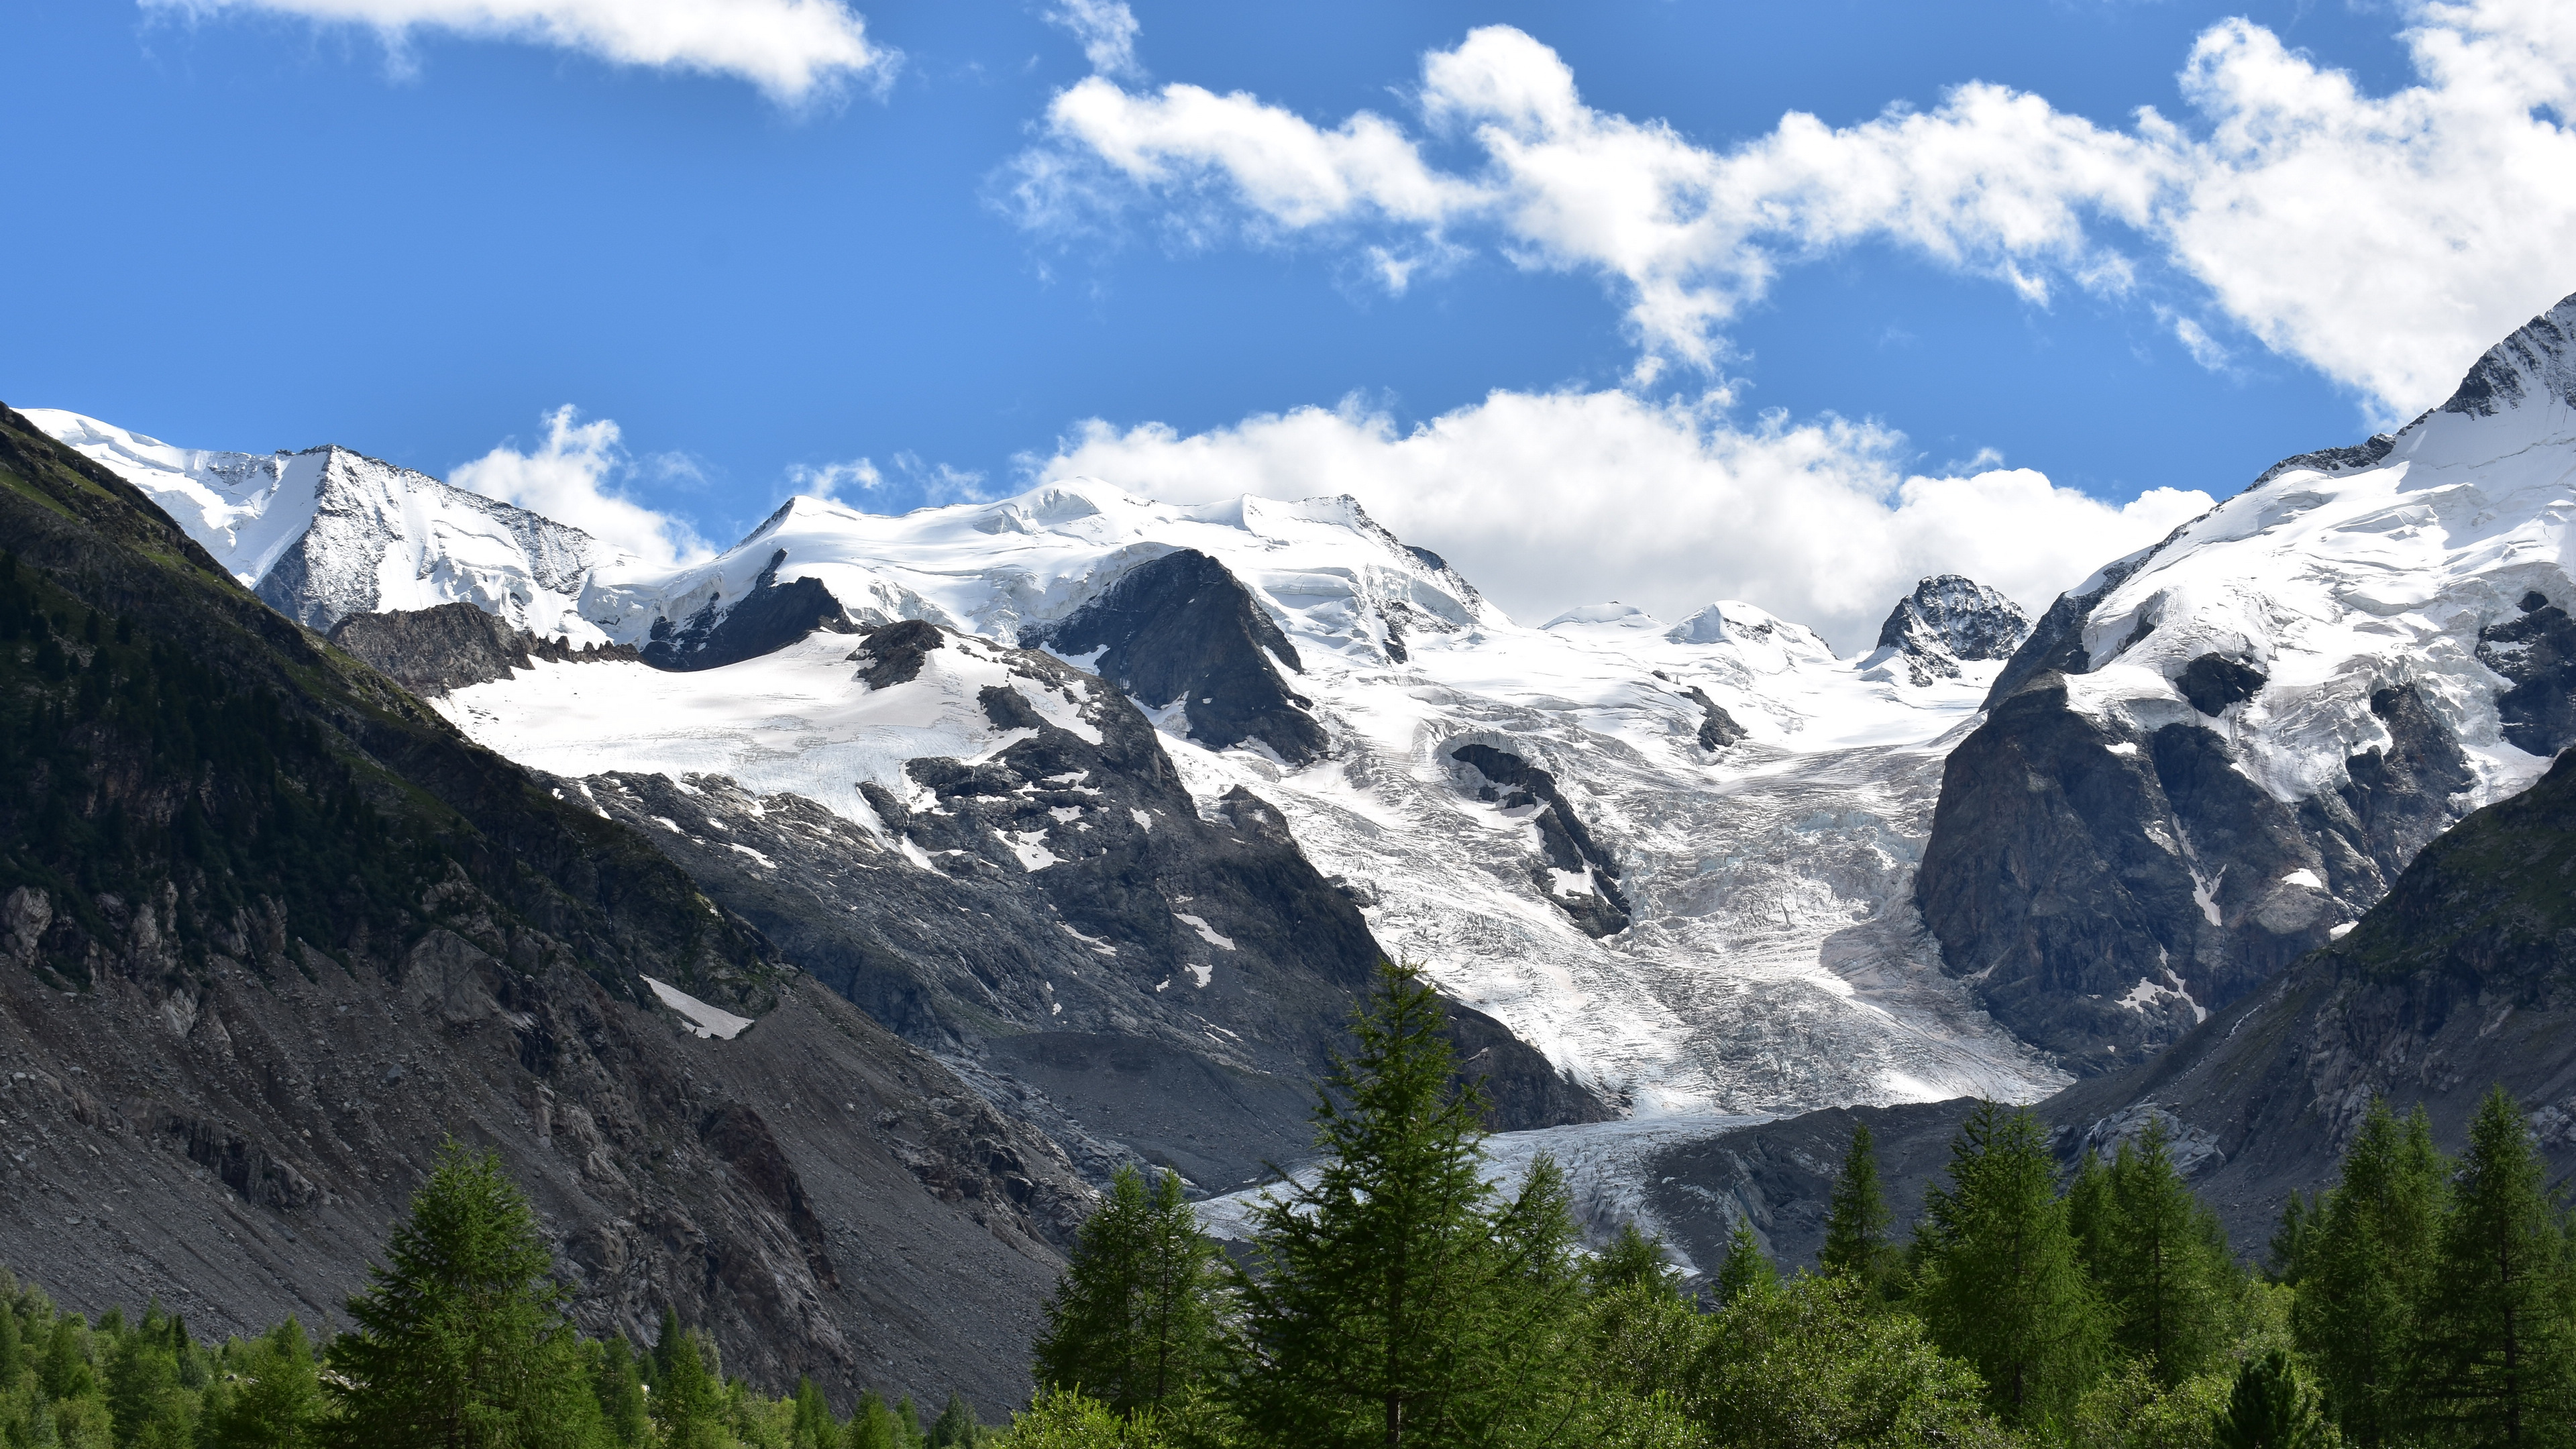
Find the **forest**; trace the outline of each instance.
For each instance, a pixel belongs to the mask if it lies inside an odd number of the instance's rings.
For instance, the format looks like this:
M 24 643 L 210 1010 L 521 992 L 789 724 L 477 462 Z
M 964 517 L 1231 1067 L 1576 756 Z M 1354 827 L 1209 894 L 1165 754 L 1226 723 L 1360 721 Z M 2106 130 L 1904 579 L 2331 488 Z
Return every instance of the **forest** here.
M 2243 1263 L 2177 1169 L 2161 1123 L 2067 1171 L 2028 1112 L 1989 1102 L 1970 1115 L 1911 1233 L 1898 1240 L 1865 1125 L 1849 1144 L 1818 1269 L 1781 1274 L 1744 1220 L 1714 1275 L 1688 1287 L 1659 1244 L 1631 1230 L 1596 1250 L 1582 1244 L 1562 1177 L 1545 1158 L 1518 1184 L 1490 1180 L 1476 1088 L 1457 1079 L 1437 995 L 1413 968 L 1384 965 L 1315 1104 L 1317 1169 L 1276 1186 L 1250 1241 L 1229 1252 L 1202 1235 L 1176 1176 L 1123 1170 L 1079 1236 L 1034 1350 L 1035 1403 L 993 1428 L 954 1394 L 927 1426 L 915 1404 L 868 1393 L 839 1412 L 810 1380 L 779 1397 L 725 1374 L 714 1341 L 667 1314 L 651 1346 L 579 1332 L 535 1213 L 495 1156 L 450 1143 L 327 1343 L 291 1319 L 256 1338 L 203 1343 L 157 1305 L 88 1320 L 11 1281 L 0 1284 L 0 1442 L 35 1449 L 411 1446 L 658 1449 L 1223 1449 L 1227 1446 L 2112 1446 L 2559 1445 L 2576 1438 L 2576 1243 L 2514 1102 L 2491 1092 L 2456 1160 L 2438 1150 L 2425 1117 L 2371 1105 L 2329 1189 L 2291 1201 L 2258 1269 Z

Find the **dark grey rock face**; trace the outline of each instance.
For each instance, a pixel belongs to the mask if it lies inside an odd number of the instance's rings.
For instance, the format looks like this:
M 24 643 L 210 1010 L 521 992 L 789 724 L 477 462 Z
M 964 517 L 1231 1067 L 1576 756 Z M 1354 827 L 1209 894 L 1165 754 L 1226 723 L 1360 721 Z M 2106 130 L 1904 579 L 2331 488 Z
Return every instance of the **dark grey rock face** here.
M 1940 1177 L 1950 1162 L 1950 1141 L 1975 1104 L 1963 1099 L 1938 1103 L 1827 1109 L 1784 1118 L 1669 1148 L 1652 1158 L 1643 1171 L 1649 1207 L 1701 1273 L 1713 1275 L 1724 1262 L 1735 1222 L 1747 1221 L 1781 1272 L 1815 1268 L 1829 1218 L 1831 1191 L 1856 1124 L 1866 1122 L 1872 1132 L 1883 1192 L 1900 1243 L 1921 1210 L 1925 1187 Z
M 2066 707 L 2063 680 L 2046 674 L 1997 706 L 1946 763 L 1942 797 L 1917 883 L 1917 903 L 1943 949 L 1945 970 L 1973 981 L 1997 1018 L 2081 1075 L 2116 1069 L 2176 1038 L 2301 954 L 2324 944 L 2353 901 L 2377 901 L 2399 868 L 2453 817 L 2453 799 L 2473 781 L 2465 754 L 2410 686 L 2379 691 L 2371 702 L 2393 743 L 2347 760 L 2349 782 L 2338 791 L 2286 806 L 2244 776 L 2223 736 L 2198 725 L 2173 724 L 2147 733 L 2104 724 Z
M 348 615 L 330 630 L 329 641 L 386 673 L 406 688 L 425 696 L 507 677 L 513 669 L 530 667 L 535 659 L 562 661 L 635 660 L 640 656 L 631 645 L 590 645 L 575 649 L 562 640 L 535 637 L 468 602 L 456 602 L 424 610 Z
M 2268 681 L 2268 676 L 2248 664 L 2212 652 L 2192 659 L 2173 683 L 2200 714 L 2218 717 L 2228 706 L 2253 698 Z
M 2500 1082 L 2528 1112 L 2554 1179 L 2576 1169 L 2576 891 L 2576 756 L 2564 758 L 2531 790 L 2473 814 L 2426 847 L 2349 935 L 2302 959 L 2144 1067 L 2076 1084 L 2042 1107 L 2051 1120 L 2075 1130 L 2153 1104 L 2203 1138 L 2220 1158 L 2195 1183 L 2219 1210 L 2240 1253 L 2259 1254 L 2289 1193 L 2326 1186 L 2374 1094 L 2401 1114 L 2421 1103 L 2443 1148 L 2458 1152 L 2480 1098 Z
M 2535 390 L 2551 401 L 2576 408 L 2576 296 L 2570 296 L 2485 353 L 2470 369 L 2459 387 L 2439 411 L 2487 417 L 2520 404 Z
M 859 791 L 885 829 L 882 837 L 799 796 L 752 797 L 721 777 L 596 776 L 577 786 L 613 817 L 643 828 L 718 901 L 756 925 L 789 959 L 909 1040 L 941 1054 L 998 1105 L 1048 1132 L 1094 1177 L 1136 1159 L 1173 1167 L 1206 1191 L 1231 1190 L 1307 1150 L 1311 1078 L 1343 1039 L 1347 1016 L 1381 953 L 1352 900 L 1315 873 L 1275 808 L 1240 788 L 1203 810 L 1182 787 L 1150 723 L 1122 696 L 1046 654 L 950 639 L 1008 660 L 1015 685 L 985 689 L 981 703 L 996 726 L 1034 732 L 987 761 L 913 760 L 910 803 L 873 781 Z M 1486 1078 L 1497 1126 L 1517 1128 L 1603 1118 L 1608 1111 L 1492 1020 L 1458 1006 L 1451 1014 L 1468 1073 Z M 930 626 L 905 624 L 871 632 L 857 656 L 869 671 L 926 653 Z M 1021 690 L 1052 689 L 1081 700 L 1098 742 L 1047 721 Z
M 1748 732 L 1732 715 L 1695 685 L 1684 689 L 1684 693 L 1703 707 L 1704 718 L 1697 732 L 1697 739 L 1701 748 L 1713 752 L 1721 750 L 1746 738 Z
M 2030 632 L 2030 621 L 2020 608 L 1998 592 L 1960 575 L 1943 575 L 1922 579 L 1911 593 L 1895 606 L 1878 635 L 1877 648 L 1889 658 L 1902 658 L 1913 682 L 1921 686 L 1936 678 L 1957 678 L 1959 661 L 2007 660 Z
M 2535 591 L 2522 601 L 2522 616 L 2481 630 L 2476 657 L 2512 685 L 2496 700 L 2502 731 L 2509 742 L 2529 753 L 2550 757 L 2576 742 L 2576 621 Z
M 714 596 L 683 623 L 657 618 L 639 655 L 646 664 L 669 670 L 695 670 L 712 668 L 771 653 L 819 629 L 850 634 L 859 628 L 821 581 L 806 577 L 779 584 L 775 576 L 786 555 L 780 549 L 749 591 L 729 607 Z
M 1618 887 L 1619 868 L 1606 849 L 1600 846 L 1559 790 L 1552 774 L 1514 754 L 1473 742 L 1454 749 L 1450 757 L 1475 769 L 1489 784 L 1479 789 L 1479 797 L 1505 811 L 1533 809 L 1545 862 L 1534 880 L 1541 894 L 1567 912 L 1586 933 L 1600 939 L 1627 928 L 1631 921 L 1630 906 Z M 1557 889 L 1549 870 L 1573 874 L 1589 873 L 1594 890 L 1570 895 Z
M 1025 632 L 1022 642 L 1068 656 L 1099 654 L 1094 669 L 1150 709 L 1182 704 L 1192 739 L 1219 749 L 1256 739 L 1293 766 L 1319 759 L 1328 745 L 1324 729 L 1308 714 L 1312 702 L 1288 688 L 1278 669 L 1303 670 L 1296 650 L 1251 596 L 1216 560 L 1195 550 L 1178 550 L 1136 567 L 1114 582 L 1103 596 L 1061 622 Z

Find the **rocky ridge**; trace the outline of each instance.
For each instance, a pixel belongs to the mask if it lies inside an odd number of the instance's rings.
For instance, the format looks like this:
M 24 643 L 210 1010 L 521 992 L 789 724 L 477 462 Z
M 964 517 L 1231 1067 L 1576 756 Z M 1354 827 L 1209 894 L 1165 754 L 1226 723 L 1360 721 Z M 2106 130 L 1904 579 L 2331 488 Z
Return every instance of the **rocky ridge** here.
M 2576 727 L 2576 678 L 2558 620 L 2576 589 L 2566 567 L 2566 484 L 2576 447 L 2564 400 L 2574 298 L 2489 352 L 2452 400 L 2384 441 L 2290 460 L 2155 547 L 2114 563 L 2055 603 L 1992 685 L 1984 724 L 1950 757 L 1916 896 L 1945 961 L 2002 1020 L 2082 1074 L 2116 1069 L 2169 1042 L 2351 926 L 2428 841 L 2467 811 L 2526 786 Z
M 444 1137 L 495 1148 L 533 1193 L 585 1327 L 645 1334 L 666 1304 L 719 1337 L 729 1361 L 776 1388 L 810 1372 L 844 1403 L 864 1385 L 1006 1403 L 1026 1391 L 1024 1346 L 1089 1190 L 1048 1140 L 999 1116 L 950 1072 L 802 977 L 636 832 L 558 798 L 510 763 L 474 746 L 409 694 L 258 602 L 137 490 L 0 409 L 0 621 L 0 1106 L 12 1147 L 0 1171 L 0 1258 L 73 1302 L 133 1305 L 157 1293 L 207 1334 L 260 1328 L 289 1313 L 329 1327 Z

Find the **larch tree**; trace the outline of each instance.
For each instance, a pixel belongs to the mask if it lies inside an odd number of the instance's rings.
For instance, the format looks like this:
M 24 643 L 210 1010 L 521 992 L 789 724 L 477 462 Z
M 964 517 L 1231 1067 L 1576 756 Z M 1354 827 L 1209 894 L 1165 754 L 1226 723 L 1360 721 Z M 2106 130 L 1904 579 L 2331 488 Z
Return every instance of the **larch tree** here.
M 1919 1282 L 1911 1302 L 1940 1348 L 1979 1371 L 1996 1411 L 2015 1425 L 2039 1425 L 2063 1413 L 2101 1362 L 2102 1318 L 2067 1226 L 2065 1204 L 2054 1192 L 2054 1166 L 2043 1130 L 2028 1112 L 1985 1101 L 1976 1108 L 1955 1138 L 1947 1183 L 1930 1188 L 1918 1234 Z
M 1176 1173 L 1158 1172 L 1151 1188 L 1133 1167 L 1119 1168 L 1105 1201 L 1079 1231 L 1067 1269 L 1046 1309 L 1046 1325 L 1034 1348 L 1036 1376 L 1042 1385 L 1075 1389 L 1127 1415 L 1159 1406 L 1212 1372 L 1217 1358 L 1216 1279 L 1212 1268 L 1213 1248 L 1199 1230 Z
M 496 1154 L 471 1152 L 450 1140 L 387 1245 L 386 1263 L 373 1269 L 370 1288 L 347 1305 L 356 1329 L 333 1340 L 325 1382 L 338 1402 L 334 1433 L 341 1442 L 371 1449 L 529 1449 L 584 1445 L 598 1438 L 599 1416 L 574 1328 L 564 1314 L 568 1292 L 552 1277 L 550 1256 L 527 1198 L 504 1171 Z
M 2528 1122 L 2500 1085 L 2491 1090 L 2472 1123 L 2430 1284 L 2417 1324 L 2414 1383 L 2418 1424 L 2447 1438 L 2512 1448 L 2565 1445 L 2576 1435 L 2576 1325 L 2571 1325 L 2570 1276 L 2562 1214 L 2545 1188 L 2545 1167 L 2534 1148 Z
M 2235 1302 L 2241 1286 L 2217 1218 L 2190 1190 L 2173 1164 L 2164 1117 L 2153 1115 L 2134 1143 L 2123 1142 L 2105 1177 L 2104 1220 L 2093 1225 L 2095 1278 L 2110 1314 L 2111 1340 L 2120 1350 L 2150 1363 L 2157 1378 L 2170 1388 L 2197 1374 L 2225 1347 L 2232 1334 Z
M 2344 1157 L 2338 1180 L 2311 1208 L 2285 1213 L 2284 1230 L 2276 1242 L 2284 1278 L 2297 1285 L 2291 1320 L 2294 1339 L 2317 1373 L 2324 1399 L 2346 1439 L 2363 1449 L 2388 1444 L 2408 1427 L 2417 1312 L 2429 1293 L 2449 1192 L 2448 1165 L 2434 1145 L 2429 1120 L 2420 1106 L 2402 1122 L 2375 1097 Z
M 1334 1061 L 1314 1112 L 1323 1165 L 1314 1181 L 1270 1202 L 1257 1216 L 1250 1269 L 1235 1271 L 1241 1363 L 1232 1383 L 1236 1412 L 1254 1443 L 1307 1446 L 1483 1445 L 1522 1435 L 1542 1441 L 1574 1412 L 1569 1387 L 1582 1278 L 1562 1175 L 1542 1157 L 1518 1193 L 1507 1197 L 1487 1180 L 1479 1090 L 1455 1086 L 1444 1003 L 1416 970 L 1382 961 L 1370 994 L 1353 1016 L 1354 1049 Z
M 1880 1183 L 1878 1166 L 1867 1121 L 1855 1119 L 1852 1135 L 1831 1195 L 1826 1237 L 1818 1259 L 1822 1273 L 1849 1277 L 1865 1287 L 1874 1289 L 1884 1277 L 1891 1250 L 1889 1231 L 1891 1216 Z

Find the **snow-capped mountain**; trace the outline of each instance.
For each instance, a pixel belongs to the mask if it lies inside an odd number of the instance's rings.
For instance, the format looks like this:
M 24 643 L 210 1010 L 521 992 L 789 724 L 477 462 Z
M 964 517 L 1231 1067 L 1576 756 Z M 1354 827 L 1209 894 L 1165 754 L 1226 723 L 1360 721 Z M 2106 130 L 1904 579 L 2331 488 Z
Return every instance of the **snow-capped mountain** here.
M 1741 603 L 1718 603 L 1673 626 L 1621 604 L 1577 609 L 1537 629 L 1514 624 L 1435 554 L 1403 544 L 1346 499 L 1171 506 L 1077 480 L 1008 500 L 886 517 L 799 498 L 717 560 L 659 578 L 601 576 L 587 595 L 593 625 L 621 641 L 686 649 L 811 580 L 855 626 L 890 617 L 922 619 L 1008 645 L 1042 644 L 1126 690 L 1156 721 L 1190 795 L 1205 803 L 1244 788 L 1279 806 L 1303 851 L 1365 903 L 1373 932 L 1587 1083 L 1651 1113 L 1750 1110 L 1986 1092 L 2025 1097 L 2055 1080 L 2048 1065 L 1982 1019 L 1922 947 L 1906 901 L 1947 740 L 1967 724 L 1999 661 L 1951 661 L 1960 678 L 1867 677 L 1808 630 Z M 549 772 L 724 773 L 754 792 L 793 791 L 880 833 L 856 783 L 918 793 L 911 760 L 979 757 L 981 736 L 907 737 L 837 724 L 846 667 L 792 687 L 769 679 L 794 649 L 708 670 L 685 687 L 642 666 L 547 665 L 450 694 L 444 707 L 479 740 Z
M 1953 756 L 1921 882 L 1922 907 L 1952 971 L 1971 977 L 2001 1018 L 2078 1065 L 2106 1066 L 2171 1037 L 2353 922 L 2427 841 L 2471 809 L 2524 789 L 2576 735 L 2576 586 L 2568 567 L 2569 518 L 2576 513 L 2576 297 L 2492 348 L 2449 401 L 2391 436 L 2286 461 L 2156 546 L 2110 564 L 2051 608 L 1992 688 L 1988 721 Z
M 698 566 L 654 573 L 614 560 L 543 591 L 549 610 L 499 611 L 536 631 L 635 646 L 641 663 L 564 655 L 450 692 L 441 703 L 470 734 L 525 763 L 564 777 L 726 775 L 756 799 L 787 792 L 813 801 L 917 870 L 905 832 L 872 807 L 864 782 L 909 811 L 927 802 L 915 761 L 987 759 L 1006 734 L 971 701 L 879 718 L 893 701 L 850 699 L 854 630 L 917 619 L 1007 648 L 1038 645 L 1101 675 L 1148 711 L 1188 793 L 1205 812 L 1240 788 L 1277 807 L 1303 853 L 1365 906 L 1369 929 L 1584 1083 L 1649 1114 L 1754 1111 L 1983 1092 L 2025 1098 L 2057 1080 L 2048 1063 L 1984 1019 L 1965 989 L 1942 974 L 1913 920 L 1909 887 L 1947 751 L 1997 668 L 1976 641 L 2021 625 L 2007 604 L 1932 589 L 1913 659 L 1938 663 L 1924 678 L 1837 658 L 1813 631 L 1730 601 L 1670 625 L 1621 604 L 1578 609 L 1535 629 L 1507 619 L 1437 555 L 1391 536 L 1347 498 L 1170 506 L 1076 479 L 1005 501 L 880 516 L 813 499 L 794 499 L 734 548 Z M 122 456 L 161 468 L 163 488 L 258 470 L 135 440 Z M 1016 832 L 1010 849 L 1063 857 L 1082 820 Z M 386 556 L 431 556 L 417 535 L 389 525 Z M 211 535 L 226 519 L 201 508 L 182 520 Z M 94 424 L 86 448 L 119 435 Z M 441 486 L 409 476 L 412 497 Z
M 1862 668 L 1900 670 L 1916 685 L 1925 685 L 1937 678 L 1959 679 L 1962 663 L 2007 660 L 2030 632 L 2029 618 L 1999 592 L 1958 575 L 1943 575 L 1925 579 L 1891 612 Z
M 622 554 L 575 528 L 337 446 L 263 455 L 182 448 L 68 411 L 30 408 L 23 414 L 53 437 L 140 487 L 244 584 L 288 616 L 324 632 L 353 612 L 417 610 L 455 601 L 470 602 L 540 636 L 571 635 L 574 644 L 597 641 L 582 621 L 578 601 L 593 570 L 622 560 Z

